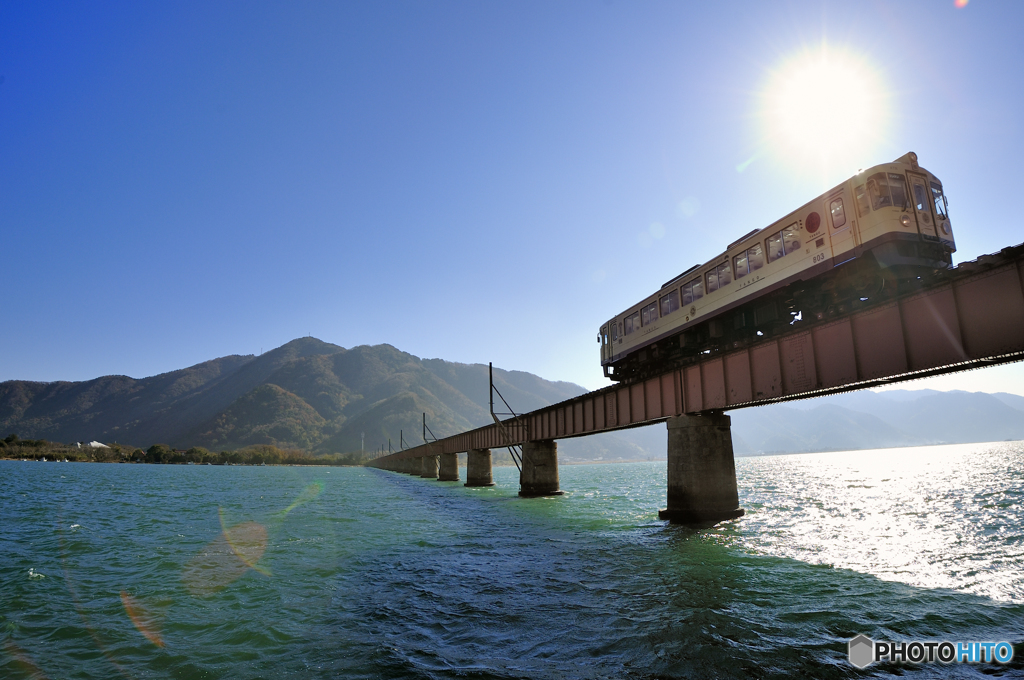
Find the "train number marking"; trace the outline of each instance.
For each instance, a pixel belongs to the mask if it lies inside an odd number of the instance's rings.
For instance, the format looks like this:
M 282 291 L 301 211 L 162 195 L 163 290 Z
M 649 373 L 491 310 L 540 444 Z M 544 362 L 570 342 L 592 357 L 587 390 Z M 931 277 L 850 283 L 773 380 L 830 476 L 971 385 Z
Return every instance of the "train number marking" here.
M 812 259 L 812 263 L 816 263 L 824 261 L 825 257 L 825 253 L 821 253 L 814 255 Z

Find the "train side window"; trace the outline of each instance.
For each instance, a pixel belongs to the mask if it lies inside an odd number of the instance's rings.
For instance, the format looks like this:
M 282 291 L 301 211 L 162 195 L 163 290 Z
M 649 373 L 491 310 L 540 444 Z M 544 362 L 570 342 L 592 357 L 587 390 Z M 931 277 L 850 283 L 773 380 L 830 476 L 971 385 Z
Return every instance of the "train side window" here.
M 903 175 L 895 173 L 888 173 L 888 182 L 892 197 L 893 205 L 905 210 L 909 204 L 907 189 L 906 184 L 906 180 Z
M 764 264 L 764 252 L 760 242 L 746 251 L 748 263 L 749 271 L 752 272 L 759 270 Z
M 691 282 L 692 289 L 692 293 L 693 301 L 701 299 L 704 295 L 705 290 L 704 285 L 703 279 L 699 278 Z
M 948 219 L 948 205 L 944 196 L 941 185 L 935 182 L 930 182 L 931 188 L 933 194 L 935 211 L 941 221 Z
M 739 279 L 743 277 L 749 273 L 747 251 L 733 257 L 733 264 L 736 278 Z
M 732 269 L 730 263 L 727 261 L 717 267 L 719 282 L 719 286 L 723 287 L 732 282 Z
M 884 207 L 889 207 L 893 205 L 885 173 L 877 173 L 868 180 L 867 185 L 872 204 L 873 210 L 878 210 Z
M 703 280 L 699 278 L 691 281 L 683 286 L 683 305 L 689 305 L 702 298 L 704 294 Z
M 617 339 L 617 324 L 612 322 L 611 327 L 611 340 L 613 345 Z M 606 338 L 607 340 L 607 335 Z
M 846 224 L 846 219 L 843 202 L 841 198 L 837 198 L 830 203 L 830 208 L 833 224 L 833 229 L 838 229 Z
M 865 185 L 858 185 L 855 190 L 857 203 L 860 217 L 866 216 L 870 211 L 870 204 L 865 189 Z
M 786 254 L 792 253 L 797 251 L 800 249 L 801 243 L 798 236 L 798 230 L 795 225 L 792 225 L 782 230 L 782 235 L 785 247 Z
M 660 298 L 661 312 L 661 316 L 664 317 L 679 309 L 679 290 L 672 290 L 669 294 Z
M 707 289 L 709 294 L 718 290 L 719 284 L 717 268 L 713 268 L 706 273 L 707 285 Z
M 642 325 L 645 326 L 652 324 L 658 320 L 658 307 L 657 303 L 653 303 L 641 309 L 642 317 Z
M 632 333 L 640 328 L 640 312 L 638 311 L 629 316 L 625 317 L 625 334 L 627 335 Z
M 780 231 L 768 237 L 766 243 L 769 263 L 776 261 L 785 255 L 783 244 L 782 232 Z

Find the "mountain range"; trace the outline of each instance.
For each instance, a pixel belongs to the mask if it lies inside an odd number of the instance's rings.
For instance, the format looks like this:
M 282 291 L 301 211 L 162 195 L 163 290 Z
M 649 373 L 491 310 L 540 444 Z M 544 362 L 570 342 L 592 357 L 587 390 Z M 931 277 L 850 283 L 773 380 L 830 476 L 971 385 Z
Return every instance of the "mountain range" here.
M 125 376 L 107 376 L 81 382 L 53 382 L 7 381 L 0 384 L 0 431 L 30 438 L 67 442 L 97 440 L 143 447 L 162 442 L 176 449 L 200 446 L 213 450 L 229 450 L 260 444 L 302 449 L 318 454 L 372 451 L 389 442 L 395 448 L 422 443 L 424 413 L 432 434 L 440 438 L 490 423 L 487 366 L 418 358 L 386 344 L 348 349 L 313 338 L 300 338 L 259 356 L 227 356 L 153 377 L 136 379 Z M 572 383 L 547 381 L 529 373 L 494 369 L 494 385 L 518 412 L 526 412 L 582 394 L 587 390 Z M 634 459 L 645 453 L 632 444 L 613 435 L 603 435 L 589 442 L 567 443 L 562 450 L 593 450 L 612 457 Z
M 100 440 L 142 447 L 161 442 L 176 448 L 200 446 L 213 450 L 229 450 L 259 444 L 302 449 L 318 454 L 373 451 L 390 440 L 392 449 L 421 443 L 423 413 L 433 434 L 440 438 L 489 423 L 487 366 L 419 358 L 388 345 L 360 346 L 348 349 L 310 337 L 297 339 L 259 356 L 228 356 L 152 377 L 107 376 L 81 382 L 0 382 L 0 432 L 64 442 Z M 929 444 L 1024 439 L 1024 397 L 1010 394 L 894 390 L 880 393 L 866 391 L 732 411 L 734 447 L 737 455 L 892 447 Z M 665 458 L 665 426 L 655 426 L 559 442 L 560 456 L 566 462 L 592 460 L 640 460 Z M 517 412 L 526 412 L 582 394 L 587 390 L 573 383 L 548 381 L 529 373 L 494 368 L 494 385 Z

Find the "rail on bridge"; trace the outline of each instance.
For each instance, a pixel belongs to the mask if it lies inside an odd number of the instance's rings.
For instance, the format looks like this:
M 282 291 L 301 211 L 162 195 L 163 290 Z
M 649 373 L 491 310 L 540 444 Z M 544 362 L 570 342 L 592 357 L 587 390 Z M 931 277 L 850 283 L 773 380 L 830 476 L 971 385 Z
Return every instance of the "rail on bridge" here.
M 812 323 L 805 320 L 780 335 L 695 358 L 692 363 L 629 385 L 617 384 L 495 424 L 489 425 L 374 460 L 373 467 L 437 477 L 437 461 L 450 472 L 457 453 L 468 452 L 468 486 L 490 478 L 490 449 L 523 445 L 522 495 L 547 495 L 558 492 L 556 440 L 624 429 L 664 421 L 668 421 L 668 508 L 660 513 L 662 518 L 696 525 L 739 516 L 729 420 L 723 411 L 787 400 L 808 398 L 1015 361 L 1024 360 L 1024 248 L 1023 244 L 961 264 L 923 289 L 873 304 L 842 317 Z

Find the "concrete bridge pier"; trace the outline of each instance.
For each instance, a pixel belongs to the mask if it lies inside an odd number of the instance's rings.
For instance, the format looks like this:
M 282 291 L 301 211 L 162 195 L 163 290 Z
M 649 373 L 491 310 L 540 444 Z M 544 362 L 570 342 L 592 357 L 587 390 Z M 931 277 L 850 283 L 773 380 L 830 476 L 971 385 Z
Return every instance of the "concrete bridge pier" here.
M 738 507 L 738 495 L 731 435 L 731 418 L 721 413 L 694 416 L 684 415 L 668 418 L 667 508 L 659 512 L 660 519 L 692 526 L 710 526 L 718 522 L 743 516 L 744 510 Z
M 439 456 L 435 455 L 433 456 L 425 456 L 421 457 L 422 465 L 421 477 L 435 479 L 438 477 L 439 465 Z
M 492 455 L 490 449 L 470 449 L 467 454 L 467 480 L 465 486 L 470 487 L 479 487 L 494 486 L 492 474 Z
M 438 481 L 459 481 L 458 453 L 441 453 L 440 458 Z
M 422 472 L 422 463 L 420 458 L 410 458 L 405 460 L 405 466 L 403 470 L 407 475 L 419 476 Z
M 559 487 L 557 452 L 557 444 L 553 439 L 524 443 L 522 447 L 522 458 L 521 489 L 518 496 L 525 497 L 553 496 L 563 494 Z

